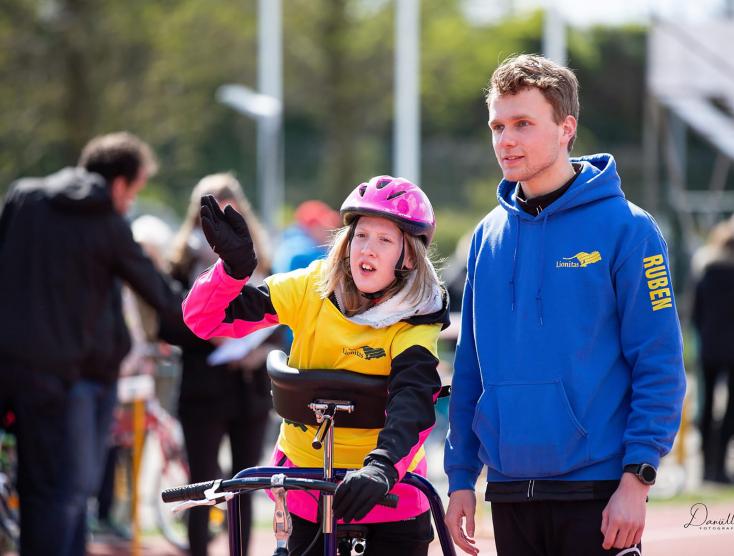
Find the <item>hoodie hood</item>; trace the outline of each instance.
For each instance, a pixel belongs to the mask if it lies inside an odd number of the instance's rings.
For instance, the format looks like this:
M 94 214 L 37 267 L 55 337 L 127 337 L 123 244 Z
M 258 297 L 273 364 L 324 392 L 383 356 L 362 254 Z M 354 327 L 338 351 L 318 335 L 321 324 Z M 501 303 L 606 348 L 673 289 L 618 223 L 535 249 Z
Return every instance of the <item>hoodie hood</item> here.
M 499 184 L 497 194 L 499 204 L 511 215 L 530 220 L 546 218 L 563 211 L 611 197 L 624 197 L 621 187 L 621 181 L 616 169 L 616 162 L 611 154 L 602 153 L 587 156 L 570 158 L 571 163 L 581 165 L 581 170 L 570 187 L 568 191 L 550 205 L 538 216 L 531 215 L 522 210 L 517 201 L 517 195 L 518 183 L 509 181 L 503 179 Z
M 113 209 L 112 199 L 105 179 L 100 175 L 78 167 L 69 167 L 47 177 L 45 181 L 47 195 L 53 205 L 64 210 L 93 213 L 98 212 L 105 212 Z

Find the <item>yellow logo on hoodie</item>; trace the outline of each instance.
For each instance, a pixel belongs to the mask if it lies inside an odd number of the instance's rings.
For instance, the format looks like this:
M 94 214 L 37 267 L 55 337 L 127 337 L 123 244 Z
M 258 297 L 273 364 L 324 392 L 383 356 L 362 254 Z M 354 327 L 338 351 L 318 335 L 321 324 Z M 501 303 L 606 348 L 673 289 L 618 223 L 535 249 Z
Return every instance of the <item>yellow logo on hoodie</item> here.
M 594 263 L 596 263 L 602 260 L 602 258 L 599 251 L 594 251 L 590 253 L 582 251 L 571 257 L 562 259 L 562 261 L 556 261 L 556 268 L 582 268 Z
M 667 269 L 662 253 L 647 257 L 642 260 L 648 287 L 652 311 L 657 311 L 666 308 L 672 308 L 673 306 L 671 289 Z

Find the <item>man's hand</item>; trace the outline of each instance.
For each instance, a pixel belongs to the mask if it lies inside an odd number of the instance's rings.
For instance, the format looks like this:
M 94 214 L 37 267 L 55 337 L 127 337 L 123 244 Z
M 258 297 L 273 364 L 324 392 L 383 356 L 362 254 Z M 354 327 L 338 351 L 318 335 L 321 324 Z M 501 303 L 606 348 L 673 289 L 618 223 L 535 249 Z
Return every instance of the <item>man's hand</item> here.
M 450 494 L 448 507 L 444 521 L 455 544 L 468 554 L 476 555 L 479 551 L 475 544 L 474 536 L 475 532 L 475 524 L 474 517 L 476 509 L 476 497 L 473 490 L 457 490 Z
M 222 211 L 213 195 L 202 196 L 201 203 L 200 216 L 202 230 L 208 242 L 217 255 L 221 258 L 229 275 L 237 279 L 241 279 L 251 276 L 257 265 L 257 259 L 248 227 L 244 219 L 230 204 Z
M 347 523 L 354 520 L 358 521 L 364 518 L 375 505 L 383 499 L 386 494 L 391 490 L 398 478 L 398 473 L 392 463 L 381 458 L 375 458 L 359 470 L 348 472 L 337 488 L 333 500 L 333 510 L 336 517 L 341 518 Z
M 623 473 L 619 486 L 602 513 L 601 531 L 604 536 L 603 547 L 606 551 L 612 548 L 624 549 L 640 543 L 645 525 L 646 501 L 650 486 L 642 484 L 632 473 Z

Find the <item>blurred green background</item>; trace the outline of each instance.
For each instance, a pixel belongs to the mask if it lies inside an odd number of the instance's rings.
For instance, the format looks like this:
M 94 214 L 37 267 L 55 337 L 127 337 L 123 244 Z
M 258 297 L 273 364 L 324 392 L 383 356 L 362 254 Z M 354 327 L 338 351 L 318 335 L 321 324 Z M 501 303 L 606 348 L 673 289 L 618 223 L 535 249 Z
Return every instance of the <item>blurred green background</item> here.
M 224 83 L 238 83 L 257 88 L 257 1 L 249 0 L 3 0 L 0 15 L 0 195 L 19 176 L 44 175 L 75 162 L 82 146 L 93 135 L 126 128 L 151 143 L 160 157 L 161 171 L 142 195 L 148 202 L 158 201 L 182 215 L 194 184 L 206 173 L 233 170 L 256 205 L 256 124 L 215 101 L 215 90 Z M 292 208 L 306 198 L 320 198 L 337 207 L 348 191 L 365 178 L 393 170 L 394 2 L 359 0 L 283 0 L 285 207 L 280 223 L 285 224 Z M 421 184 L 437 207 L 439 255 L 450 255 L 457 239 L 494 206 L 499 172 L 491 148 L 483 90 L 494 68 L 509 54 L 541 51 L 542 13 L 536 10 L 484 25 L 469 20 L 459 0 L 422 0 L 421 5 Z M 612 151 L 619 160 L 626 195 L 638 203 L 642 201 L 642 129 L 646 28 L 638 26 L 568 28 L 568 62 L 580 78 L 582 111 L 576 153 Z M 696 165 L 711 162 L 692 155 L 690 163 L 694 177 Z

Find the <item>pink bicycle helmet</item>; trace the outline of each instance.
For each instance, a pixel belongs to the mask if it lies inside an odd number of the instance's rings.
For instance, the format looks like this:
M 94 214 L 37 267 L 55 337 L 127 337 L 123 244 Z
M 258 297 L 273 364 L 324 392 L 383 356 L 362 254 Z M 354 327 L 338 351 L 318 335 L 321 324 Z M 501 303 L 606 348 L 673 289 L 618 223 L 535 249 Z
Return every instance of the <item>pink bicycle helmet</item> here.
M 427 247 L 431 242 L 435 231 L 435 218 L 431 203 L 423 191 L 417 186 L 408 180 L 387 175 L 373 177 L 368 182 L 358 185 L 346 199 L 342 205 L 340 211 L 345 225 L 351 224 L 357 216 L 364 215 L 379 216 L 387 218 L 393 221 L 405 232 L 421 238 Z

